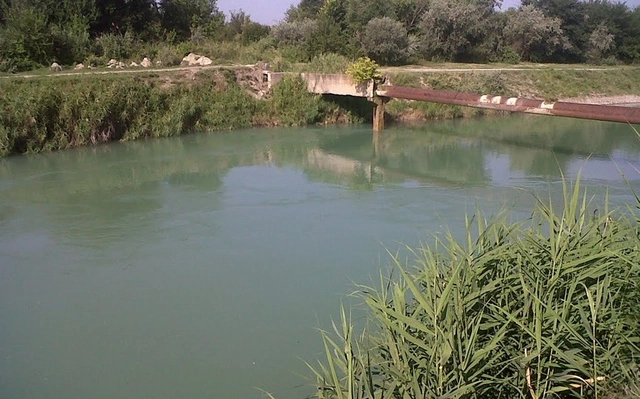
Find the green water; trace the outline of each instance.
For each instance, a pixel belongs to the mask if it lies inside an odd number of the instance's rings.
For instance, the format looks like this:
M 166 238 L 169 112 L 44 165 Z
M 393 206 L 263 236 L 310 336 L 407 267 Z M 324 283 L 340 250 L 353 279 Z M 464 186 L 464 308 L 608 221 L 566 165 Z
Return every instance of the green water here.
M 464 215 L 479 206 L 489 214 L 508 206 L 516 219 L 529 215 L 535 192 L 558 199 L 563 175 L 574 178 L 580 169 L 596 204 L 607 191 L 613 204 L 631 203 L 633 197 L 620 172 L 640 191 L 640 142 L 629 126 L 540 117 L 511 117 L 390 128 L 374 141 L 368 127 L 247 130 L 105 146 L 0 160 L 0 399 L 265 398 L 255 386 L 272 392 L 280 399 L 301 399 L 311 391 L 301 375 L 308 375 L 302 360 L 313 360 L 322 348 L 317 328 L 326 328 L 355 283 L 367 283 L 389 264 L 387 249 L 395 252 L 403 244 L 415 245 L 448 228 L 460 235 Z

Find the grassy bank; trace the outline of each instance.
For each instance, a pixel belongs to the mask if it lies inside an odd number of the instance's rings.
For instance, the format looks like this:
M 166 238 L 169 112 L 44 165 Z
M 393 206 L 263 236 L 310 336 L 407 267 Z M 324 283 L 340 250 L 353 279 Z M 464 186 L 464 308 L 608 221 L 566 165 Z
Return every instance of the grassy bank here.
M 335 96 L 315 96 L 308 93 L 300 80 L 292 79 L 276 87 L 271 95 L 264 98 L 254 88 L 261 83 L 245 69 L 229 70 L 184 70 L 105 75 L 74 74 L 67 76 L 0 79 L 0 156 L 55 150 L 114 141 L 127 141 L 150 137 L 166 137 L 197 131 L 229 130 L 253 126 L 285 126 L 324 123 L 362 122 L 371 118 L 371 105 L 363 99 Z M 639 68 L 628 67 L 602 70 L 553 70 L 450 72 L 425 73 L 391 72 L 390 79 L 396 85 L 513 96 L 525 96 L 549 99 L 595 95 L 636 94 L 640 83 Z M 392 100 L 386 110 L 391 121 L 447 119 L 500 113 L 495 111 L 414 101 Z M 330 57 L 319 57 L 305 68 L 320 72 L 335 72 L 336 65 L 345 66 Z
M 149 73 L 134 76 L 116 75 L 86 75 L 3 80 L 0 85 L 0 155 L 49 151 L 113 141 L 127 141 L 150 137 L 168 137 L 196 131 L 228 130 L 254 126 L 290 126 L 316 123 L 363 122 L 366 113 L 362 106 L 350 104 L 340 99 L 323 98 L 309 94 L 304 83 L 296 78 L 289 79 L 276 87 L 269 99 L 258 99 L 257 93 L 252 93 L 242 75 L 232 71 L 207 70 L 195 73 L 188 71 L 179 76 Z
M 640 67 L 624 67 L 593 69 L 578 68 L 574 69 L 557 69 L 547 67 L 537 70 L 499 71 L 425 72 L 421 73 L 393 72 L 388 73 L 393 85 L 486 94 L 521 97 L 538 98 L 552 101 L 565 98 L 591 96 L 607 96 L 631 94 L 640 94 Z M 403 100 L 394 100 L 387 106 L 387 112 L 397 120 L 414 120 L 447 119 L 493 114 L 497 112 L 486 110 L 424 102 L 418 102 Z
M 334 324 L 335 332 L 323 334 L 326 358 L 311 368 L 315 373 L 318 398 L 594 398 L 640 398 L 640 346 L 640 311 L 637 306 L 640 296 L 640 244 L 637 214 L 611 212 L 606 205 L 598 212 L 576 184 L 573 189 L 565 186 L 564 207 L 555 207 L 541 200 L 528 222 L 514 223 L 501 218 L 488 222 L 480 215 L 467 221 L 467 238 L 459 242 L 448 235 L 430 245 L 414 250 L 414 261 L 407 263 L 396 258 L 390 275 L 381 274 L 377 285 L 359 287 L 358 293 L 367 307 L 367 329 L 358 333 L 343 309 L 341 322 Z

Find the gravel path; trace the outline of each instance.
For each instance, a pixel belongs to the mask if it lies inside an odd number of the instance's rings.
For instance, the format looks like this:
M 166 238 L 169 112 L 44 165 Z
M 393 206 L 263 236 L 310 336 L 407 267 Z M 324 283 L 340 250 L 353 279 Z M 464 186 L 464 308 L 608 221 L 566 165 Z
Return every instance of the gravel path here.
M 571 98 L 561 99 L 561 101 L 589 104 L 606 105 L 621 105 L 636 106 L 640 106 L 640 95 L 620 95 L 616 96 L 591 96 L 575 97 Z

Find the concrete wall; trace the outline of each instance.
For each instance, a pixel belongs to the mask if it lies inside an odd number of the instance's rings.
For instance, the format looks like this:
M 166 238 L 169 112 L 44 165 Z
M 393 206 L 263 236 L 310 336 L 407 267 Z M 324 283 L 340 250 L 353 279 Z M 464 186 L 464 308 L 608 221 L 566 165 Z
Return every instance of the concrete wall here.
M 370 98 L 374 96 L 374 86 L 373 81 L 357 84 L 353 80 L 349 75 L 343 74 L 327 74 L 303 73 L 299 75 L 307 82 L 309 92 L 319 94 L 324 94 L 345 95 L 349 96 Z M 287 75 L 291 75 L 291 73 L 277 72 L 264 72 L 269 88 L 271 88 L 283 79 Z

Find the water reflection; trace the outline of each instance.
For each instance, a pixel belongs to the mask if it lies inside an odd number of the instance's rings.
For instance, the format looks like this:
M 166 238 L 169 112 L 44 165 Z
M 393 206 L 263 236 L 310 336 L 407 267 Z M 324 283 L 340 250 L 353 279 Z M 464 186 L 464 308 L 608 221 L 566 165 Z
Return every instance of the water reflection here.
M 425 184 L 448 185 L 470 185 L 505 184 L 524 178 L 546 180 L 563 176 L 573 177 L 582 169 L 584 178 L 591 178 L 621 181 L 623 174 L 632 179 L 637 179 L 636 170 L 640 156 L 640 142 L 627 125 L 535 117 L 513 117 L 481 120 L 465 120 L 411 127 L 397 126 L 377 134 L 365 132 L 342 137 L 320 137 L 319 147 L 309 159 L 314 166 L 337 176 L 350 175 L 352 179 L 360 179 L 360 187 L 366 187 L 363 181 L 373 184 L 395 183 L 411 179 Z
M 627 125 L 599 122 L 588 122 L 569 119 L 519 116 L 493 119 L 452 121 L 418 126 L 395 126 L 381 133 L 373 134 L 367 129 L 312 129 L 266 132 L 247 131 L 212 135 L 196 135 L 170 140 L 155 140 L 82 149 L 43 155 L 4 159 L 0 163 L 0 193 L 5 197 L 43 203 L 75 196 L 115 195 L 121 189 L 128 190 L 135 186 L 152 196 L 153 186 L 164 184 L 198 192 L 213 192 L 222 188 L 225 174 L 232 168 L 257 165 L 292 166 L 302 169 L 311 179 L 327 183 L 344 184 L 355 189 L 370 189 L 376 185 L 395 184 L 410 180 L 428 184 L 479 185 L 493 183 L 508 183 L 506 176 L 513 173 L 542 178 L 556 178 L 562 175 L 571 175 L 577 163 L 583 163 L 588 174 L 590 163 L 612 160 L 631 177 L 640 154 L 640 142 Z M 620 175 L 613 163 L 610 169 L 615 172 L 598 178 L 620 180 Z

